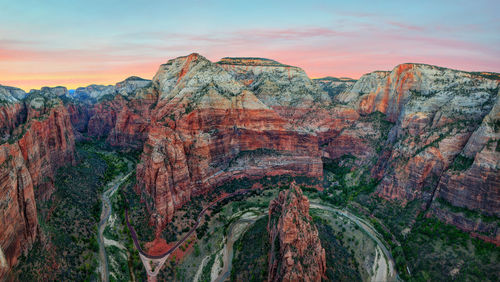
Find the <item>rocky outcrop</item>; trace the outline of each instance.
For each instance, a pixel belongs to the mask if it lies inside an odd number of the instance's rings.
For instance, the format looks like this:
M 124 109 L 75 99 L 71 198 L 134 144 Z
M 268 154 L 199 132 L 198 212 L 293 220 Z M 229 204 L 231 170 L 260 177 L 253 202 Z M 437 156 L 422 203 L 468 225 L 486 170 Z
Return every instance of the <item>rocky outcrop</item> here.
M 50 194 L 54 169 L 61 164 L 72 162 L 73 139 L 100 138 L 116 148 L 144 150 L 137 168 L 137 189 L 151 213 L 150 221 L 160 231 L 172 217 L 175 209 L 189 201 L 192 195 L 209 191 L 213 187 L 235 178 L 285 174 L 318 177 L 322 175 L 322 158 L 337 159 L 350 154 L 350 163 L 361 173 L 359 179 L 376 178 L 379 182 L 376 192 L 381 197 L 405 203 L 414 200 L 422 200 L 429 211 L 467 231 L 488 234 L 490 240 L 498 240 L 498 230 L 488 222 L 474 221 L 433 203 L 440 199 L 454 206 L 475 211 L 485 216 L 500 216 L 498 121 L 498 90 L 500 78 L 497 74 L 464 72 L 420 64 L 402 64 L 390 71 L 376 71 L 363 76 L 358 80 L 327 78 L 311 80 L 302 69 L 263 58 L 225 58 L 214 64 L 196 53 L 171 60 L 161 66 L 152 81 L 131 77 L 113 86 L 90 85 L 70 93 L 63 87 L 45 88 L 25 94 L 22 90 L 10 87 L 0 87 L 0 141 L 4 155 L 2 179 L 25 179 L 21 182 L 10 180 L 4 187 L 42 187 L 35 192 L 23 188 L 23 196 L 11 189 L 0 204 L 9 203 L 9 212 L 20 208 L 19 219 L 30 213 L 31 194 L 41 198 Z M 31 223 L 8 230 L 25 230 L 33 228 Z M 20 199 L 16 207 L 12 206 L 14 194 Z M 9 247 L 9 254 L 20 253 L 15 247 Z M 27 243 L 31 235 L 22 235 Z M 8 245 L 2 243 L 3 252 Z
M 48 197 L 54 189 L 54 175 L 57 168 L 63 165 L 70 164 L 74 161 L 74 139 L 68 112 L 61 101 L 55 93 L 59 93 L 60 89 L 42 89 L 42 91 L 32 91 L 24 99 L 16 101 L 13 107 L 23 109 L 16 114 L 26 115 L 17 119 L 21 121 L 9 134 L 8 139 L 0 144 L 0 227 L 0 278 L 16 263 L 20 254 L 29 249 L 37 235 L 38 225 L 35 199 L 42 200 Z
M 437 189 L 438 196 L 455 206 L 461 207 L 465 207 L 472 210 L 479 210 L 487 214 L 500 217 L 500 92 L 497 93 L 495 105 L 482 121 L 481 125 L 473 132 L 460 154 L 455 157 L 454 162 L 451 169 L 447 171 L 441 176 Z
M 317 229 L 312 221 L 312 217 L 309 214 L 309 202 L 298 186 L 292 183 L 290 189 L 285 191 L 280 192 L 277 198 L 270 203 L 269 208 L 269 214 L 268 229 L 271 248 L 269 255 L 268 281 L 321 281 L 324 276 L 326 269 L 326 261 L 325 250 L 322 248 Z
M 280 116 L 289 121 L 288 125 L 291 129 L 308 132 L 327 131 L 330 127 L 332 116 L 329 111 L 331 104 L 331 100 L 327 93 L 319 86 L 311 80 L 301 68 L 285 65 L 272 60 L 257 58 L 224 58 L 217 63 L 221 66 L 236 80 L 247 87 L 259 100 L 272 109 Z
M 4 86 L 0 85 L 0 143 L 6 142 L 10 137 L 12 135 L 12 131 L 20 124 L 24 122 L 26 118 L 26 113 L 24 105 L 21 101 L 25 96 L 27 94 L 22 90 L 18 88 Z
M 452 224 L 465 231 L 470 232 L 475 236 L 494 243 L 500 247 L 500 226 L 495 218 L 500 218 L 500 92 L 496 98 L 496 102 L 489 114 L 485 116 L 481 124 L 471 135 L 462 151 L 455 158 L 450 168 L 441 175 L 435 194 L 435 199 L 432 203 L 429 212 L 433 214 L 445 222 Z M 449 204 L 443 206 L 443 202 Z

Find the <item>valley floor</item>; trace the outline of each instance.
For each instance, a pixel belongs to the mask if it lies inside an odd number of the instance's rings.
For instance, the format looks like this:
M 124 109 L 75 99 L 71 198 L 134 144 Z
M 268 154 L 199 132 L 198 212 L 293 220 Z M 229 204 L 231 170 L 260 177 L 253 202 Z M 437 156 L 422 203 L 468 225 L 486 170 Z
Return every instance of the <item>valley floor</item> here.
M 412 202 L 404 207 L 373 197 L 370 185 L 346 186 L 332 185 L 346 172 L 333 165 L 334 170 L 325 171 L 325 184 L 322 192 L 310 186 L 312 179 L 283 177 L 269 177 L 252 181 L 245 179 L 236 180 L 216 188 L 210 195 L 198 195 L 176 212 L 174 219 L 161 234 L 161 240 L 155 240 L 155 230 L 148 224 L 149 216 L 144 203 L 133 189 L 135 182 L 133 170 L 137 159 L 135 153 L 125 154 L 112 151 L 100 142 L 78 144 L 79 163 L 75 166 L 60 168 L 56 178 L 56 190 L 48 200 L 38 204 L 40 228 L 40 236 L 31 251 L 21 259 L 13 274 L 15 279 L 24 281 L 45 280 L 76 280 L 131 281 L 145 281 L 147 276 L 125 223 L 124 210 L 128 206 L 130 221 L 135 228 L 143 250 L 157 250 L 171 247 L 194 227 L 199 212 L 216 198 L 244 189 L 255 188 L 249 193 L 225 200 L 208 210 L 201 220 L 195 234 L 191 236 L 170 256 L 157 277 L 159 281 L 260 281 L 267 276 L 267 254 L 268 250 L 267 217 L 269 202 L 293 180 L 300 184 L 311 203 L 311 212 L 324 248 L 327 252 L 327 279 L 341 281 L 392 281 L 400 279 L 410 281 L 443 280 L 468 280 L 495 281 L 500 275 L 500 248 L 471 237 L 455 228 L 419 213 L 420 202 Z

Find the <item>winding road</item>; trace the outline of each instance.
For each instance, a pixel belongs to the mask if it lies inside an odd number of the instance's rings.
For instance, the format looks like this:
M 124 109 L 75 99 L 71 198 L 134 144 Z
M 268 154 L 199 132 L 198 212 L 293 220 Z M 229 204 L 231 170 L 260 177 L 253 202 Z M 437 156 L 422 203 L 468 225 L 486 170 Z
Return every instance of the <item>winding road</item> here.
M 112 211 L 112 207 L 111 203 L 110 198 L 116 191 L 123 182 L 130 176 L 132 172 L 131 172 L 119 180 L 119 176 L 115 179 L 114 179 L 112 183 L 114 182 L 109 189 L 103 192 L 102 197 L 102 206 L 100 220 L 98 228 L 98 238 L 99 250 L 100 266 L 101 280 L 105 282 L 109 282 L 109 277 L 108 262 L 104 244 L 104 238 L 103 234 Z
M 195 232 L 200 222 L 206 211 L 214 206 L 218 203 L 233 196 L 245 194 L 252 189 L 245 189 L 230 194 L 211 203 L 200 212 L 198 216 L 194 227 L 180 240 L 172 247 L 163 253 L 158 255 L 150 255 L 142 250 L 135 230 L 130 223 L 128 215 L 128 207 L 125 208 L 125 217 L 128 230 L 129 229 L 134 245 L 138 251 L 141 259 L 147 272 L 149 278 L 155 278 L 164 263 L 168 258 L 170 254 L 176 250 L 180 246 Z M 384 255 L 388 264 L 386 270 L 381 270 L 377 272 L 375 277 L 384 281 L 398 280 L 398 276 L 395 269 L 395 262 L 391 253 L 383 242 L 379 239 L 381 236 L 370 224 L 348 211 L 338 209 L 318 203 L 312 202 L 309 205 L 313 208 L 325 210 L 339 214 L 350 219 L 366 232 L 366 233 L 377 245 L 379 249 Z M 227 273 L 230 268 L 223 271 L 221 278 L 227 278 Z M 116 189 L 110 189 L 111 195 Z
M 200 212 L 197 218 L 195 225 L 182 239 L 178 241 L 175 245 L 165 252 L 159 255 L 150 255 L 143 251 L 138 241 L 137 235 L 132 225 L 130 224 L 128 216 L 128 207 L 125 208 L 125 215 L 127 227 L 129 229 L 134 245 L 138 251 L 141 259 L 143 263 L 149 277 L 156 277 L 156 276 L 169 255 L 185 242 L 196 230 L 202 218 L 206 211 L 214 206 L 218 203 L 226 199 L 233 197 L 237 195 L 241 195 L 245 194 L 252 189 L 245 189 L 230 194 L 211 203 Z M 154 265 L 154 271 L 152 265 Z

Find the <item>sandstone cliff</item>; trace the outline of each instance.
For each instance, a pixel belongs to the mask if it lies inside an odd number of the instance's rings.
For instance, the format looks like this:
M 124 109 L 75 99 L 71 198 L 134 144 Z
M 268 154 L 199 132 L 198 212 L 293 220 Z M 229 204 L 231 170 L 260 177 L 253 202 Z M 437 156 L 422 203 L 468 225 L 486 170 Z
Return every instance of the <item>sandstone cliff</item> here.
M 269 253 L 269 272 L 268 281 L 320 281 L 324 276 L 326 269 L 326 260 L 325 251 L 322 247 L 318 235 L 318 231 L 315 226 L 309 213 L 309 202 L 298 186 L 293 183 L 289 190 L 280 192 L 277 198 L 270 203 L 269 208 L 269 216 L 268 227 L 271 249 Z
M 14 121 L 10 123 L 9 130 L 3 132 L 3 140 L 0 144 L 0 212 L 0 274 L 0 278 L 15 264 L 20 254 L 29 249 L 37 235 L 38 225 L 36 207 L 36 200 L 43 199 L 49 196 L 53 192 L 54 175 L 57 168 L 63 165 L 70 164 L 74 161 L 74 140 L 68 112 L 58 96 L 62 90 L 58 88 L 45 88 L 40 91 L 32 91 L 26 96 L 2 105 L 2 120 L 5 124 L 4 118 L 9 117 Z M 0 92 L 5 90 L 0 87 Z M 63 95 L 66 89 L 62 89 Z
M 105 138 L 110 145 L 123 148 L 141 149 L 145 140 L 147 127 L 149 123 L 149 118 L 151 105 L 156 102 L 156 97 L 151 93 L 144 91 L 152 81 L 133 76 L 119 82 L 113 86 L 93 85 L 78 88 L 73 95 L 73 101 L 68 104 L 68 109 L 77 139 L 84 139 L 88 137 L 99 138 Z
M 366 171 L 371 170 L 371 175 L 381 181 L 377 188 L 377 194 L 382 197 L 400 201 L 404 203 L 417 199 L 425 201 L 428 208 L 434 200 L 441 198 L 455 206 L 476 210 L 481 214 L 498 215 L 500 197 L 499 172 L 499 156 L 496 150 L 498 141 L 495 124 L 498 119 L 498 97 L 499 77 L 493 74 L 471 73 L 419 64 L 404 64 L 398 66 L 389 72 L 374 72 L 361 77 L 351 88 L 336 96 L 334 100 L 337 108 L 351 108 L 356 110 L 360 116 L 353 126 L 338 129 L 340 133 L 332 138 L 326 146 L 322 147 L 324 154 L 332 158 L 347 154 L 355 155 L 360 168 Z M 474 231 L 473 224 L 468 222 L 463 218 L 453 220 L 453 224 L 466 231 Z M 498 228 L 489 224 L 488 230 L 490 240 L 500 244 Z M 485 223 L 480 220 L 474 224 L 481 226 Z M 440 211 L 441 219 L 445 218 L 444 211 Z
M 152 220 L 160 228 L 172 218 L 174 210 L 189 200 L 192 194 L 203 192 L 234 177 L 259 177 L 279 174 L 304 175 L 316 177 L 321 175 L 321 161 L 315 136 L 291 130 L 289 122 L 263 103 L 243 84 L 238 81 L 222 67 L 209 61 L 197 53 L 172 60 L 161 66 L 153 80 L 152 91 L 158 94 L 158 101 L 151 113 L 151 123 L 141 162 L 137 169 L 138 189 L 150 199 L 149 206 L 153 213 Z

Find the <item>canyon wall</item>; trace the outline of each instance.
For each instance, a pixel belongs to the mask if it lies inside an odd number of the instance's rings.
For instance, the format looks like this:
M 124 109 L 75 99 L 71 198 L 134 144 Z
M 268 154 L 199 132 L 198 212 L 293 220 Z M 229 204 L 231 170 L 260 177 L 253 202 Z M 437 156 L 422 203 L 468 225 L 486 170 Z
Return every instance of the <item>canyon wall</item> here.
M 321 148 L 332 158 L 347 154 L 355 155 L 360 168 L 380 180 L 376 193 L 383 198 L 397 201 L 403 204 L 415 200 L 424 201 L 426 211 L 437 214 L 439 218 L 469 232 L 482 232 L 482 237 L 499 244 L 500 231 L 496 223 L 485 223 L 483 216 L 498 216 L 500 196 L 499 170 L 498 131 L 499 75 L 489 73 L 471 73 L 419 64 L 403 64 L 388 72 L 374 72 L 363 76 L 348 90 L 336 96 L 334 100 L 335 107 L 355 109 L 360 116 L 353 127 L 337 128 L 340 132 Z M 477 212 L 476 218 L 466 218 L 465 213 L 452 207 L 459 207 Z M 447 202 L 452 208 L 446 209 L 435 202 Z
M 499 198 L 497 143 L 494 105 L 498 100 L 498 75 L 489 73 L 472 73 L 419 64 L 402 64 L 389 71 L 376 71 L 362 76 L 359 80 L 328 78 L 312 80 L 300 68 L 261 58 L 224 58 L 214 64 L 196 53 L 172 60 L 161 66 L 151 83 L 141 82 L 129 92 L 117 92 L 116 87 L 91 86 L 84 96 L 95 100 L 83 119 L 89 119 L 85 126 L 79 124 L 82 111 L 71 111 L 75 128 L 87 128 L 87 136 L 106 138 L 109 144 L 123 148 L 144 149 L 137 171 L 137 192 L 141 193 L 151 213 L 151 223 L 161 228 L 171 219 L 175 209 L 187 202 L 193 194 L 205 192 L 212 187 L 236 177 L 259 177 L 272 174 L 287 174 L 320 177 L 322 173 L 320 158 L 339 159 L 345 155 L 354 156 L 354 168 L 362 172 L 361 180 L 378 179 L 377 195 L 403 204 L 415 200 L 423 201 L 427 210 L 435 198 L 441 198 L 452 205 L 474 210 L 484 214 L 497 216 Z M 457 168 L 463 161 L 473 164 L 466 168 Z M 495 238 L 499 236 L 496 226 L 490 234 Z M 472 231 L 463 224 L 462 229 Z
M 322 175 L 322 165 L 316 137 L 306 133 L 293 130 L 289 122 L 259 100 L 253 92 L 247 88 L 224 69 L 197 54 L 192 54 L 186 57 L 177 58 L 161 66 L 153 80 L 152 91 L 158 93 L 158 101 L 151 113 L 151 122 L 141 161 L 137 168 L 138 191 L 144 194 L 149 208 L 152 212 L 152 221 L 161 229 L 172 217 L 175 209 L 188 201 L 192 195 L 203 192 L 230 179 L 242 177 L 256 178 L 268 175 L 288 174 L 316 177 Z
M 57 168 L 74 162 L 74 138 L 68 112 L 59 98 L 60 88 L 44 88 L 40 91 L 33 91 L 26 95 L 11 96 L 9 101 L 3 100 L 0 110 L 3 114 L 2 119 L 7 118 L 13 119 L 7 130 L 2 132 L 2 141 L 0 145 L 0 227 L 0 278 L 4 276 L 12 266 L 16 264 L 20 254 L 28 250 L 36 238 L 38 231 L 36 200 L 46 199 L 54 190 L 54 176 Z M 0 85 L 0 92 L 6 90 Z

